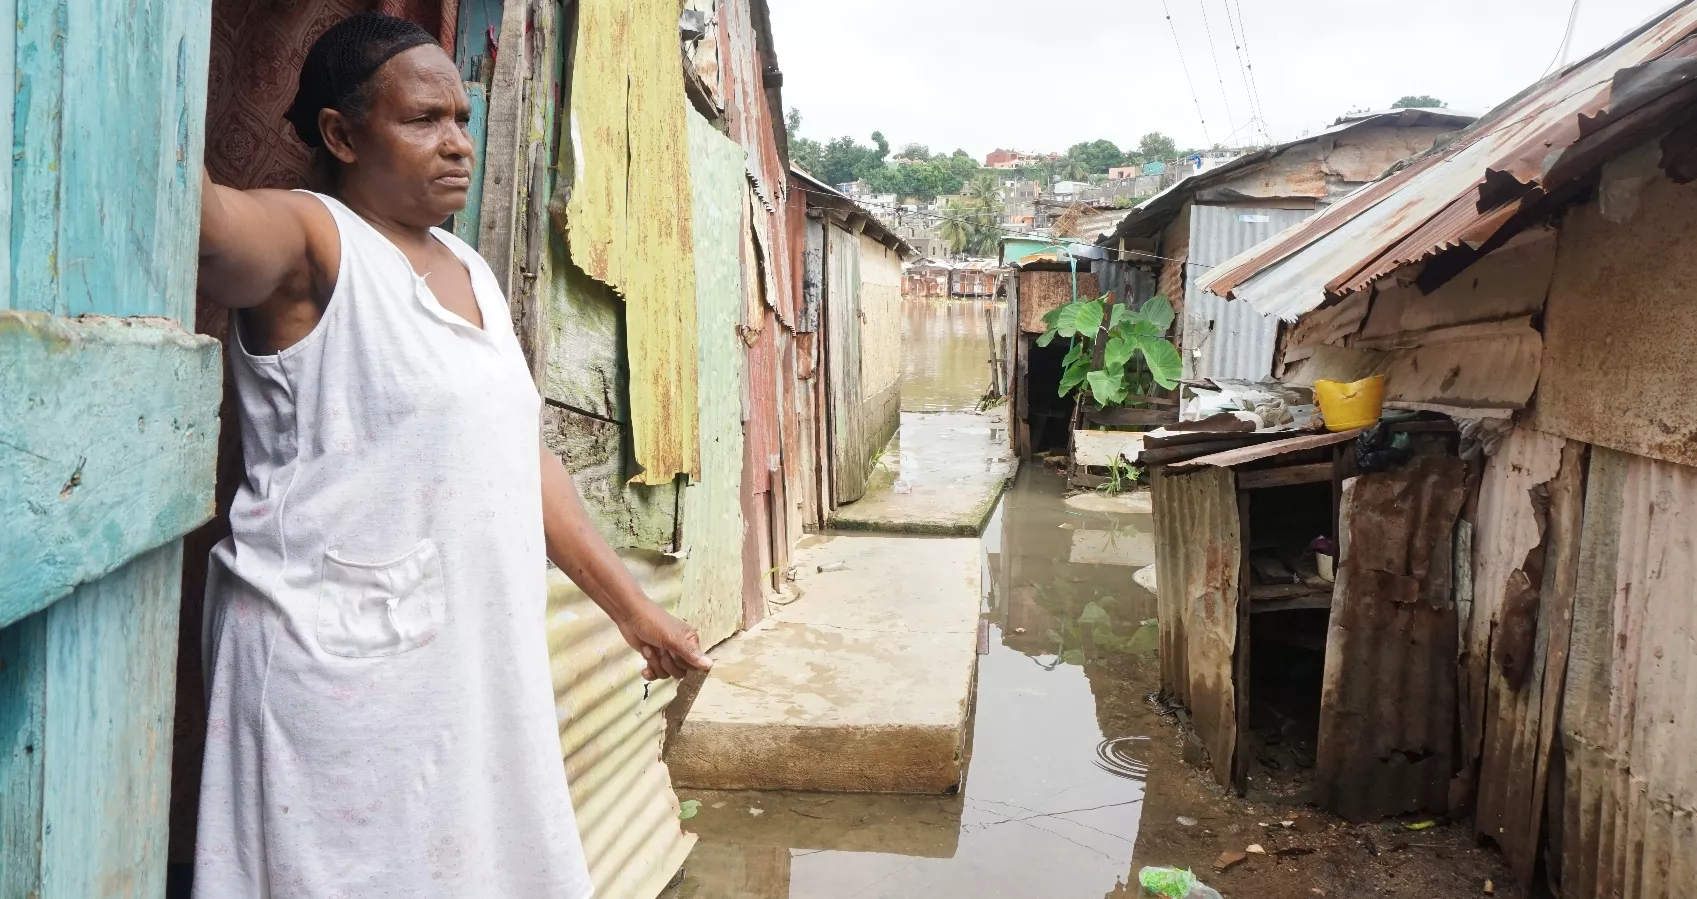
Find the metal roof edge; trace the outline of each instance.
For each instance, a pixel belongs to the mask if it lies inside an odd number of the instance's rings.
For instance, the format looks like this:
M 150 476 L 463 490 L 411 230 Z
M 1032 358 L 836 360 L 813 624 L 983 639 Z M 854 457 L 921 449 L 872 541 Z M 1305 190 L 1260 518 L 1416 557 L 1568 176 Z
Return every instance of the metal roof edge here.
M 790 177 L 806 182 L 808 205 L 823 208 L 844 208 L 842 204 L 867 218 L 863 233 L 869 234 L 874 240 L 887 244 L 893 240 L 895 244 L 894 249 L 903 262 L 920 257 L 918 251 L 903 238 L 888 228 L 868 211 L 851 198 L 792 164 L 789 168 Z M 821 200 L 837 201 L 828 203 Z

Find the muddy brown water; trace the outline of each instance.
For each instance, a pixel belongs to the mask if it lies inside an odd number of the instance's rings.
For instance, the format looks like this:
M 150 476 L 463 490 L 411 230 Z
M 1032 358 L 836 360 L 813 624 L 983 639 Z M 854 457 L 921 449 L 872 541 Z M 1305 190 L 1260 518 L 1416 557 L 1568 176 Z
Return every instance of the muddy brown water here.
M 1397 824 L 1351 825 L 1288 802 L 1226 794 L 1186 754 L 1183 733 L 1148 697 L 1157 690 L 1155 599 L 1133 576 L 1153 560 L 1146 496 L 1068 498 L 1063 476 L 1041 466 L 1025 466 L 997 509 L 984 538 L 983 614 L 989 639 L 981 651 L 963 788 L 951 796 L 888 796 L 684 790 L 680 798 L 701 800 L 700 812 L 683 826 L 700 836 L 680 881 L 665 893 L 666 899 L 1106 899 L 1137 896 L 1136 870 L 1145 864 L 1189 867 L 1230 899 L 1409 896 L 1433 899 L 1481 895 L 1488 880 L 1498 896 L 1516 896 L 1494 851 L 1479 849 L 1466 825 L 1442 825 L 1414 833 Z M 990 382 L 982 303 L 905 303 L 904 410 L 918 413 L 972 410 Z M 1255 845 L 1265 849 L 1223 872 L 1212 869 L 1220 855 Z

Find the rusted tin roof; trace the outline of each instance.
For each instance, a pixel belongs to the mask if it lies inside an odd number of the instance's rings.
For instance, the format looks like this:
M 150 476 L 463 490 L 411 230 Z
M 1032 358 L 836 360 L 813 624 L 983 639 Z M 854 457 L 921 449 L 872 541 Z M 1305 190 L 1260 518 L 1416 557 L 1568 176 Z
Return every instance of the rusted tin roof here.
M 807 205 L 846 214 L 867 215 L 851 198 L 818 180 L 801 169 L 792 167 L 790 171 L 794 188 L 803 191 L 807 196 Z M 875 218 L 868 216 L 862 232 L 876 241 L 894 249 L 903 260 L 916 258 L 921 255 L 900 236 L 886 227 Z
M 1350 431 L 1302 435 L 1240 448 L 1170 464 L 1166 467 L 1174 471 L 1187 471 L 1207 467 L 1227 468 L 1290 453 L 1320 448 L 1345 442 L 1359 435 L 1363 429 L 1355 429 Z
M 1687 1 L 1623 37 L 1620 41 L 1547 78 L 1502 105 L 1458 136 L 1274 239 L 1227 262 L 1204 277 L 1204 290 L 1253 303 L 1263 313 L 1291 320 L 1334 297 L 1362 289 L 1399 268 L 1455 247 L 1477 248 L 1509 237 L 1530 217 L 1517 215 L 1611 157 L 1677 122 L 1676 115 L 1697 101 L 1697 46 L 1686 39 L 1697 29 L 1697 4 Z

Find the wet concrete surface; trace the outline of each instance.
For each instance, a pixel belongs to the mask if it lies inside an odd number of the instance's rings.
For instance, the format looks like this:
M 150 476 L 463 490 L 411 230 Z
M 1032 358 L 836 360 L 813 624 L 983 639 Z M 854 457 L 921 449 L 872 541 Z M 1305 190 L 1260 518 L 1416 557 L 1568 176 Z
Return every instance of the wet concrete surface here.
M 901 427 L 873 469 L 864 498 L 839 508 L 831 517 L 832 528 L 849 530 L 945 536 L 979 536 L 1016 467 L 1009 443 L 1006 406 L 984 411 L 903 412 Z

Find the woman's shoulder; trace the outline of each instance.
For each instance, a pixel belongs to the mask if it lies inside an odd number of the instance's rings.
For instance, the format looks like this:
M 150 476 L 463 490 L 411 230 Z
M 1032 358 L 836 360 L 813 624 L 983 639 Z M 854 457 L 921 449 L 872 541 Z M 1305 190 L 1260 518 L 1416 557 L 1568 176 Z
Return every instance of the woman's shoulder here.
M 479 251 L 453 233 L 441 228 L 432 228 L 431 232 L 437 239 L 460 259 L 474 276 L 488 279 L 488 283 L 493 285 L 504 301 L 506 298 L 500 288 L 500 281 Z

